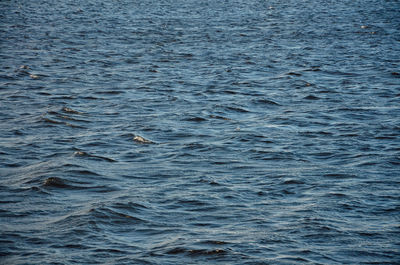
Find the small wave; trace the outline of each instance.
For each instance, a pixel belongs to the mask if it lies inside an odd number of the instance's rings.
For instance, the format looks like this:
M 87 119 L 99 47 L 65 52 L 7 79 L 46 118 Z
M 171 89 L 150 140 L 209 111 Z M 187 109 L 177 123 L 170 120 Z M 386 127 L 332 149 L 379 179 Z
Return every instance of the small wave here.
M 199 244 L 210 245 L 225 245 L 230 244 L 229 242 L 214 240 L 207 240 L 203 241 L 200 241 Z
M 56 177 L 49 177 L 44 181 L 43 186 L 47 187 L 64 188 L 71 188 L 71 186 L 67 184 L 66 183 L 63 179 Z
M 48 111 L 47 114 L 54 116 L 57 118 L 65 120 L 66 120 L 77 122 L 81 122 L 88 123 L 91 121 L 81 119 L 74 117 L 71 115 L 66 115 L 57 111 Z M 62 111 L 67 113 L 68 114 L 75 114 L 77 113 L 67 112 L 63 110 Z
M 93 250 L 95 251 L 93 252 L 100 253 L 105 253 L 109 254 L 107 253 L 123 254 L 129 254 L 129 252 L 124 250 L 115 249 L 111 248 L 98 248 Z
M 324 73 L 332 75 L 346 76 L 350 77 L 354 77 L 360 75 L 356 73 L 347 72 L 339 71 L 328 71 L 326 70 L 322 72 L 324 72 Z
M 87 129 L 87 127 L 82 126 L 69 123 L 66 122 L 65 125 L 72 128 L 85 129 Z
M 138 142 L 136 143 L 147 144 L 152 144 L 156 143 L 152 141 L 144 138 L 144 137 L 137 135 L 133 137 L 133 141 Z
M 66 172 L 70 174 L 72 174 L 80 176 L 101 176 L 101 175 L 95 172 L 88 170 L 67 170 Z
M 208 256 L 219 255 L 223 255 L 227 253 L 227 251 L 223 249 L 189 249 L 180 247 L 176 247 L 171 249 L 170 249 L 165 252 L 167 254 L 173 255 L 184 254 L 192 256 Z
M 306 184 L 302 181 L 293 179 L 287 179 L 289 180 L 285 180 L 285 181 L 281 183 L 284 185 L 295 185 Z
M 105 90 L 106 91 L 96 91 L 95 94 L 104 95 L 118 95 L 124 93 L 125 93 L 125 91 L 117 90 L 113 90 L 109 91 Z
M 148 207 L 143 204 L 138 203 L 134 202 L 115 202 L 112 206 L 112 208 L 121 210 L 125 210 L 137 212 L 137 211 L 142 210 L 148 209 Z
M 311 154 L 309 154 L 317 158 L 325 158 L 323 159 L 333 157 L 335 154 L 331 152 L 316 152 Z
M 260 99 L 253 100 L 254 103 L 258 104 L 269 105 L 273 105 L 280 106 L 280 104 L 279 104 L 274 101 L 268 99 L 262 98 Z
M 323 177 L 338 179 L 357 178 L 356 177 L 358 176 L 354 175 L 345 173 L 328 173 L 323 175 L 325 176 Z
M 187 118 L 183 120 L 185 121 L 198 122 L 202 122 L 207 121 L 207 119 L 200 117 L 190 117 L 192 118 Z
M 232 120 L 228 118 L 223 116 L 215 115 L 209 115 L 210 118 L 224 120 Z
M 206 206 L 210 204 L 202 201 L 196 200 L 190 200 L 180 199 L 182 200 L 178 200 L 177 203 L 179 205 L 185 205 L 185 207 L 192 206 Z
M 81 115 L 85 113 L 78 111 L 72 109 L 68 107 L 63 107 L 62 110 L 63 112 L 67 113 Z
M 297 72 L 289 72 L 287 73 L 286 74 L 286 75 L 293 76 L 302 76 L 302 74 Z
M 60 121 L 53 118 L 57 118 L 57 117 L 47 118 L 49 117 L 43 117 L 41 118 L 42 122 L 43 122 L 49 126 L 58 125 L 62 125 L 73 128 L 82 129 L 86 129 L 86 127 L 63 121 Z M 58 118 L 66 120 L 65 119 L 65 118 L 61 116 Z
M 233 82 L 232 85 L 237 86 L 250 86 L 251 84 L 251 83 L 246 81 L 243 81 L 239 82 Z
M 69 116 L 63 115 L 61 115 L 57 114 L 57 116 L 61 119 L 67 120 L 75 122 L 90 123 L 90 121 L 81 119 L 74 118 Z
M 107 157 L 95 155 L 89 154 L 83 151 L 77 151 L 73 154 L 76 156 L 81 157 L 93 158 L 99 160 L 103 160 L 109 162 L 116 162 L 116 160 L 115 160 Z
M 90 183 L 84 182 L 72 181 L 63 179 L 58 177 L 50 177 L 45 179 L 42 185 L 43 187 L 48 188 L 64 189 L 77 190 L 91 190 L 97 192 L 107 192 L 116 191 L 117 189 L 107 186 L 97 186 L 87 185 Z
M 117 225 L 126 224 L 130 224 L 134 223 L 137 224 L 141 223 L 145 223 L 148 222 L 140 218 L 136 217 L 131 214 L 125 213 L 120 212 L 107 207 L 99 207 L 97 208 L 93 208 L 89 210 L 89 214 L 94 218 L 93 221 L 97 223 L 110 224 L 119 224 Z
M 248 110 L 240 107 L 226 106 L 228 107 L 224 107 L 227 109 L 235 112 L 246 113 L 251 112 Z
M 214 186 L 221 186 L 221 184 L 213 180 L 201 179 L 199 181 L 200 183 L 204 183 Z
M 305 97 L 304 98 L 304 99 L 309 100 L 316 100 L 320 99 L 320 98 L 313 95 L 309 95 Z
M 50 119 L 51 118 L 47 118 L 43 117 L 42 119 L 45 123 L 56 124 L 63 124 L 63 122 L 58 121 Z
M 321 71 L 320 67 L 318 66 L 313 66 L 313 67 L 305 69 L 304 71 L 309 71 L 316 72 Z
M 384 136 L 378 136 L 374 137 L 375 139 L 380 140 L 394 140 L 398 138 L 398 135 L 388 135 Z
M 326 194 L 325 193 L 324 197 L 341 198 L 345 198 L 349 196 L 347 195 L 342 193 L 334 192 L 330 192 Z
M 232 94 L 233 95 L 238 94 L 238 92 L 230 90 L 225 90 L 221 92 L 224 92 L 222 93 L 228 94 Z

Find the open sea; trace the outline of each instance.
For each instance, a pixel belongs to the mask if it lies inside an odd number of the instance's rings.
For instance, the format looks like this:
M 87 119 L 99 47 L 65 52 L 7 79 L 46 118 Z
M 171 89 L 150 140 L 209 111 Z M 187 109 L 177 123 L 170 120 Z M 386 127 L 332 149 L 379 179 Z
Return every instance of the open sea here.
M 239 265 L 268 264 L 400 264 L 400 0 L 173 0 L 0 0 L 0 264 L 235 264 Z

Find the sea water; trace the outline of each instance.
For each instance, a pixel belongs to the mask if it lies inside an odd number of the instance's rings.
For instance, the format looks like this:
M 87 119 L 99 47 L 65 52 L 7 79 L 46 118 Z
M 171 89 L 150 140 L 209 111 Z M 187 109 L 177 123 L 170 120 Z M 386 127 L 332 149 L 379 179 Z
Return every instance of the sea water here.
M 0 3 L 0 264 L 394 264 L 400 261 L 400 66 L 400 1 L 244 0 L 206 1 L 184 0 L 92 0 L 38 1 L 9 0 Z

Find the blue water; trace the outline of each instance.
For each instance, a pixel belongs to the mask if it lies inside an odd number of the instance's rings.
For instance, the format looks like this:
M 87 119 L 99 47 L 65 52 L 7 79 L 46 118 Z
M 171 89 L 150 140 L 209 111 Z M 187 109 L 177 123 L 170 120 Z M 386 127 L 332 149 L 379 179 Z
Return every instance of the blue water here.
M 8 0 L 0 3 L 0 264 L 399 264 L 400 253 L 400 1 L 244 0 L 207 1 L 93 0 L 38 1 Z

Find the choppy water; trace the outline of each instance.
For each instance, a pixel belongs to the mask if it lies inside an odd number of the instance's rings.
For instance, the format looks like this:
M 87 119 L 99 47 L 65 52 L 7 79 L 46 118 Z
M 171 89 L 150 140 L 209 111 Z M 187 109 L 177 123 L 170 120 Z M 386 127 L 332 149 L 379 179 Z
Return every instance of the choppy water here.
M 0 2 L 0 254 L 0 263 L 8 264 L 395 264 L 400 261 L 400 167 L 400 1 L 241 0 L 209 1 L 181 0 L 172 1 L 100 0 L 33 1 L 10 0 Z

